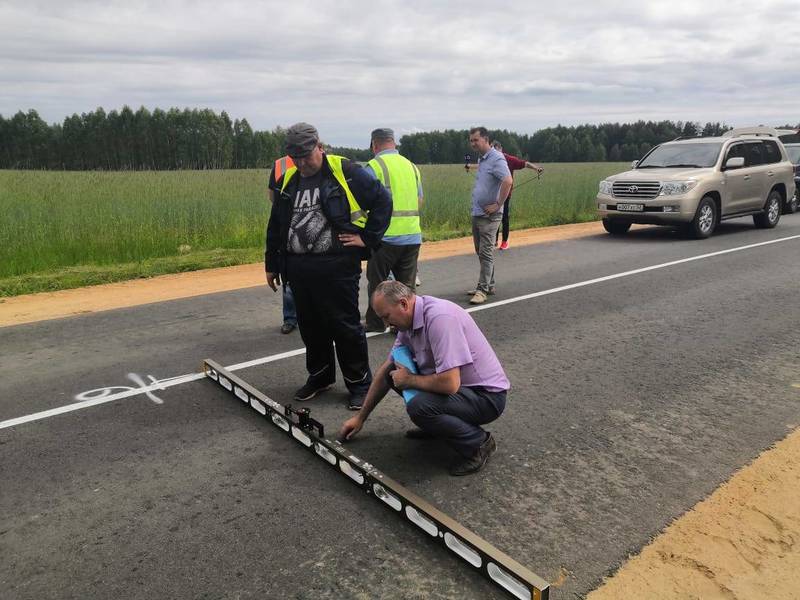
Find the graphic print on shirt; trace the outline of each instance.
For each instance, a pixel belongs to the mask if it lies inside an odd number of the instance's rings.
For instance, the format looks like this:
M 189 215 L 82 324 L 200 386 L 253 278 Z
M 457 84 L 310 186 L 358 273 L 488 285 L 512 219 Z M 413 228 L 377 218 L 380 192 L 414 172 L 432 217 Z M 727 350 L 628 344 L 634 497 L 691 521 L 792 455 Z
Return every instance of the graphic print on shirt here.
M 300 179 L 299 185 L 293 203 L 291 220 L 288 234 L 287 251 L 294 254 L 312 253 L 316 254 L 329 253 L 333 248 L 333 238 L 331 225 L 323 213 L 320 201 L 320 195 L 321 173 L 314 176 Z

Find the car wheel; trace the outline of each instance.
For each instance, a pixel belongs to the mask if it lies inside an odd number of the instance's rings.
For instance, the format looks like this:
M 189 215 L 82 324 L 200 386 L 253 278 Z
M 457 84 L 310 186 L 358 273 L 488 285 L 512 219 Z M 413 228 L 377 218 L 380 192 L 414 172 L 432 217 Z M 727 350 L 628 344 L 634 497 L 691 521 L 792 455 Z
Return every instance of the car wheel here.
M 798 203 L 797 192 L 796 190 L 793 196 L 788 202 L 784 204 L 783 214 L 792 214 L 796 212 L 798 208 Z
M 713 198 L 709 196 L 703 197 L 698 205 L 694 219 L 687 228 L 691 236 L 697 239 L 701 239 L 708 238 L 713 232 L 716 226 L 718 219 L 718 213 L 717 206 Z
M 774 228 L 778 223 L 780 219 L 781 211 L 782 198 L 780 194 L 777 190 L 772 190 L 768 196 L 763 212 L 753 216 L 753 220 L 756 227 L 761 228 Z
M 604 227 L 607 232 L 613 235 L 623 235 L 627 233 L 631 226 L 630 222 L 615 220 L 607 218 L 603 218 L 602 221 Z

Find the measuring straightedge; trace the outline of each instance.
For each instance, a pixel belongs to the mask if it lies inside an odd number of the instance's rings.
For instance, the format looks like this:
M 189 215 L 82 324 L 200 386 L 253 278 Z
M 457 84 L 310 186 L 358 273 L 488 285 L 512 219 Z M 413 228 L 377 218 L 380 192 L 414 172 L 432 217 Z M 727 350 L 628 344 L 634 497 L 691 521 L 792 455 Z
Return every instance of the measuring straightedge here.
M 543 579 L 374 467 L 350 452 L 338 441 L 332 441 L 324 437 L 324 426 L 310 417 L 308 408 L 297 409 L 279 404 L 215 362 L 207 358 L 204 362 L 204 374 L 265 418 L 338 471 L 360 486 L 366 493 L 379 500 L 443 545 L 477 570 L 492 583 L 519 600 L 549 600 L 549 584 Z

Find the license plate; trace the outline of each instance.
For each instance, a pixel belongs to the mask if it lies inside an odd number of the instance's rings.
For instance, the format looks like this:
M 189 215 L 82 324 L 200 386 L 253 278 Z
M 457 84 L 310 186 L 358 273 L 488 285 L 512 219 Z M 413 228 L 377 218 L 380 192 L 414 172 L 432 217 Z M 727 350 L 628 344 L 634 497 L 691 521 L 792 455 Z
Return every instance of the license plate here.
M 615 206 L 618 211 L 628 211 L 641 212 L 645 209 L 643 204 L 626 203 L 620 203 Z

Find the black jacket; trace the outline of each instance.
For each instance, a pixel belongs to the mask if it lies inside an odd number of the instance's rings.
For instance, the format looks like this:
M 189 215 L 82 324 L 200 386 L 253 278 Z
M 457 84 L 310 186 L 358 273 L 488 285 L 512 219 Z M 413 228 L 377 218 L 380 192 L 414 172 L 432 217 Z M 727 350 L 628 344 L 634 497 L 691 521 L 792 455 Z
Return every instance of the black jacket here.
M 325 156 L 322 167 L 323 178 L 320 193 L 320 200 L 323 212 L 332 225 L 334 235 L 342 232 L 351 233 L 359 233 L 367 247 L 363 249 L 355 248 L 363 260 L 368 259 L 372 249 L 376 249 L 380 244 L 383 236 L 390 223 L 392 212 L 392 201 L 390 192 L 371 174 L 355 162 L 345 159 L 342 162 L 343 173 L 350 189 L 359 205 L 368 214 L 366 224 L 363 229 L 350 223 L 350 208 L 345 192 L 332 173 Z M 275 185 L 276 190 L 266 233 L 265 268 L 267 272 L 280 273 L 283 279 L 286 273 L 286 251 L 288 239 L 288 233 L 292 212 L 292 203 L 299 185 L 300 177 L 297 173 L 282 192 L 283 176 Z

